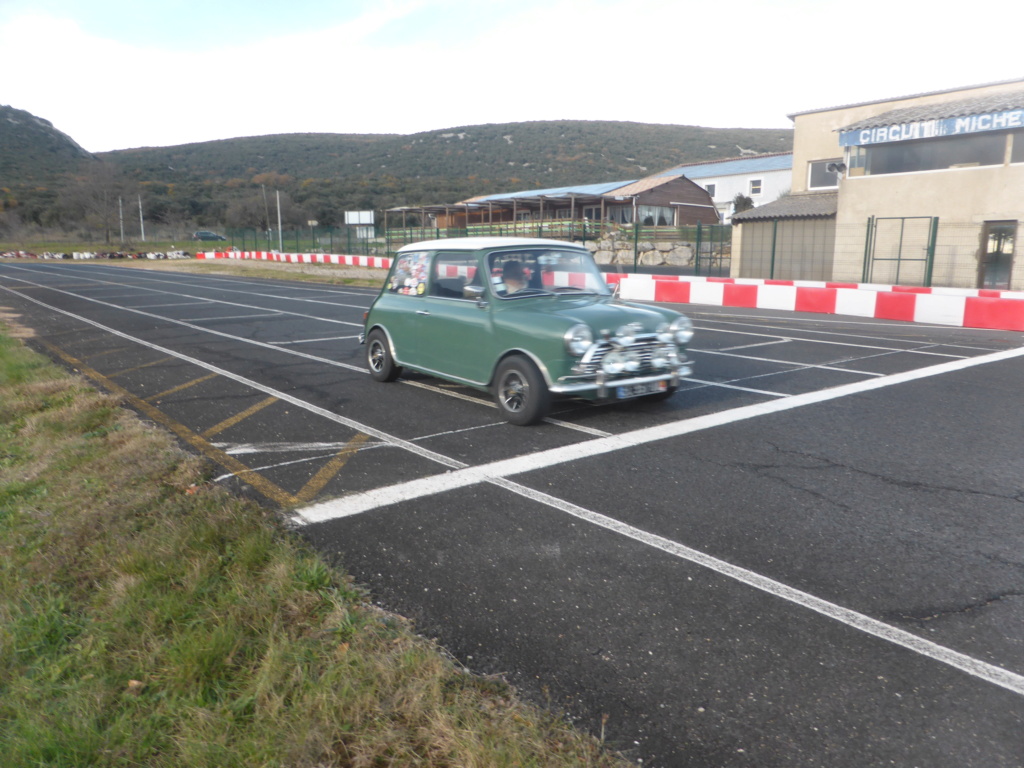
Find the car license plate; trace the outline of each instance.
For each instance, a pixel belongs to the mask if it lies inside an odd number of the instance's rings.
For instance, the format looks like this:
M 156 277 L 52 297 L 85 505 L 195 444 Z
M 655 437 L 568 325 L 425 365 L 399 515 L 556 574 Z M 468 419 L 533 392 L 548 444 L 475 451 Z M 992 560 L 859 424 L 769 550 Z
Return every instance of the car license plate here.
M 626 399 L 658 393 L 667 390 L 667 382 L 663 381 L 656 381 L 644 383 L 617 387 L 616 392 L 617 399 Z

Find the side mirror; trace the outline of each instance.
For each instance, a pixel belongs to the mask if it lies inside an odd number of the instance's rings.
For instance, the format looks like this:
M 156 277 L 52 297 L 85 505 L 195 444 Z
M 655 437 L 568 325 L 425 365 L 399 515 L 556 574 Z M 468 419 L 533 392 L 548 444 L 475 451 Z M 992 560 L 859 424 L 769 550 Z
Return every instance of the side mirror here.
M 475 285 L 467 285 L 463 287 L 463 298 L 477 301 L 478 303 L 483 301 L 485 294 L 485 290 L 483 286 Z

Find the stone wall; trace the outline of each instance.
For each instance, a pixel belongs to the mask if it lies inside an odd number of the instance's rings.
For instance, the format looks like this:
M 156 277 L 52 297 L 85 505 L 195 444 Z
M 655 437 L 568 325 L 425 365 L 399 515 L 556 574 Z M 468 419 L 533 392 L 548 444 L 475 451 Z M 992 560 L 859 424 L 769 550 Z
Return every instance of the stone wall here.
M 636 263 L 646 266 L 692 266 L 694 258 L 694 242 L 650 241 L 641 240 L 635 244 L 636 252 Z M 589 241 L 585 244 L 593 254 L 596 261 L 600 264 L 631 266 L 634 264 L 634 242 L 632 232 L 625 230 L 618 230 L 608 233 L 597 241 Z

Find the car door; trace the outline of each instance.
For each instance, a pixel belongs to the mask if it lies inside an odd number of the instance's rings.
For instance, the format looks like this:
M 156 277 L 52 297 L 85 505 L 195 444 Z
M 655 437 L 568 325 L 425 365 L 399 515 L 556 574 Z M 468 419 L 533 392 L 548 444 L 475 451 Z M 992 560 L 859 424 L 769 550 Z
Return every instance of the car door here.
M 387 284 L 374 305 L 374 318 L 386 331 L 391 341 L 395 357 L 400 364 L 416 367 L 420 366 L 420 324 L 424 315 L 429 271 L 430 253 L 426 251 L 400 252 L 396 257 L 395 263 Z
M 492 334 L 491 307 L 487 300 L 468 299 L 464 292 L 466 286 L 483 287 L 483 274 L 478 268 L 476 252 L 443 251 L 435 253 L 430 272 L 430 279 L 423 307 L 418 311 L 419 368 L 478 385 L 484 384 L 489 378 L 494 358 Z

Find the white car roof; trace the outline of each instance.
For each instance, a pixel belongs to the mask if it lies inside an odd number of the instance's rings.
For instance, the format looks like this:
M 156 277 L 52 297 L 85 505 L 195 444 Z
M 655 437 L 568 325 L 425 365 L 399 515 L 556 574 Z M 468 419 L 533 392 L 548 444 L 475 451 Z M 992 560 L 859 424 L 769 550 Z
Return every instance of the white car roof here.
M 485 248 L 539 246 L 582 249 L 582 246 L 565 241 L 542 238 L 512 237 L 467 237 L 465 238 L 451 238 L 417 242 L 408 244 L 400 248 L 398 252 L 430 250 L 479 250 Z

